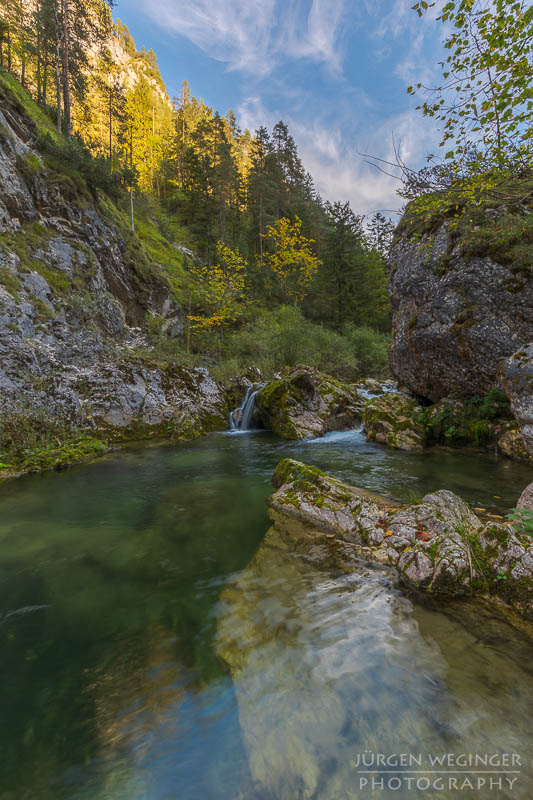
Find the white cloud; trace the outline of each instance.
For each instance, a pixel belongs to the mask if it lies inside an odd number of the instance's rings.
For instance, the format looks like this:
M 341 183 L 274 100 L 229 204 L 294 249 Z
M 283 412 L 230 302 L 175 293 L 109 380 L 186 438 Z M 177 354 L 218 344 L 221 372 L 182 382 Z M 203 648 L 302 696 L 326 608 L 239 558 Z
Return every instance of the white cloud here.
M 378 124 L 376 115 L 369 116 L 365 113 L 358 119 L 354 133 L 347 134 L 341 121 L 335 126 L 327 120 L 314 117 L 304 121 L 284 114 L 285 120 L 298 145 L 299 152 L 305 167 L 312 174 L 317 188 L 324 199 L 331 201 L 349 201 L 354 211 L 360 214 L 371 214 L 379 210 L 394 216 L 394 212 L 400 209 L 404 201 L 395 194 L 400 182 L 372 167 L 364 153 L 395 163 L 394 142 L 407 166 L 415 168 L 423 165 L 429 148 L 436 148 L 436 136 L 430 123 L 420 117 L 419 112 L 409 111 L 402 114 L 393 115 Z M 279 120 L 279 114 L 266 108 L 260 97 L 256 95 L 246 99 L 238 109 L 238 114 L 241 124 L 253 131 L 261 124 L 271 128 Z
M 347 0 L 311 0 L 276 0 L 147 0 L 141 7 L 158 25 L 168 31 L 185 37 L 214 59 L 227 63 L 230 69 L 239 70 L 262 79 L 274 70 L 282 57 L 310 59 L 324 64 L 336 73 L 341 71 L 342 61 L 339 43 Z

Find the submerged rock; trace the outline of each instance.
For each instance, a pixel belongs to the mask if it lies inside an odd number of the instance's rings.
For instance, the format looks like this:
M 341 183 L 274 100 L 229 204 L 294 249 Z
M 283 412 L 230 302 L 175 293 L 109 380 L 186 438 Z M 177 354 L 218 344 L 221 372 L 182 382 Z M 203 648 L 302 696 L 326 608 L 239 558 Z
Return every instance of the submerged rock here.
M 371 400 L 366 404 L 363 415 L 363 423 L 369 440 L 386 444 L 390 447 L 403 450 L 418 451 L 423 449 L 425 442 L 425 433 L 422 421 L 422 409 L 414 399 L 400 393 L 388 393 Z
M 288 439 L 298 439 L 320 436 L 330 431 L 345 430 L 355 427 L 360 423 L 364 401 L 353 387 L 342 383 L 310 367 L 301 366 L 293 369 L 266 385 L 257 395 L 256 404 L 264 425 L 282 437 Z
M 325 532 L 324 543 L 328 534 L 353 545 L 355 555 L 395 567 L 404 583 L 421 591 L 448 596 L 480 593 L 500 598 L 528 617 L 533 615 L 533 544 L 529 538 L 518 533 L 512 526 L 492 522 L 487 524 L 477 517 L 461 499 L 451 492 L 444 490 L 426 495 L 419 504 L 399 508 L 356 487 L 350 486 L 319 470 L 286 458 L 278 464 L 272 479 L 276 490 L 269 500 L 272 510 L 307 523 Z

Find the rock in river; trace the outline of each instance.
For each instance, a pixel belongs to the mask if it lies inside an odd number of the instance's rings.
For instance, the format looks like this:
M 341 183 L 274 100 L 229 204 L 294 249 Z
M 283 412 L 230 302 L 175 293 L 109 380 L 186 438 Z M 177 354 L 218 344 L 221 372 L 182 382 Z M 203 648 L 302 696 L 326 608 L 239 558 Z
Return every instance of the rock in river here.
M 317 469 L 286 458 L 278 464 L 272 479 L 276 490 L 269 500 L 273 510 L 317 527 L 327 535 L 351 544 L 359 557 L 395 567 L 404 583 L 421 591 L 443 596 L 466 595 L 478 593 L 503 600 L 528 617 L 533 615 L 533 542 L 510 525 L 481 521 L 457 495 L 444 489 L 427 495 L 417 504 L 399 508 L 356 487 L 348 485 Z
M 283 374 L 280 378 L 269 383 L 257 394 L 256 403 L 264 425 L 282 437 L 288 439 L 298 439 L 320 436 L 329 431 L 350 429 L 359 425 L 364 404 L 364 400 L 352 386 L 340 382 L 310 367 L 299 366 Z

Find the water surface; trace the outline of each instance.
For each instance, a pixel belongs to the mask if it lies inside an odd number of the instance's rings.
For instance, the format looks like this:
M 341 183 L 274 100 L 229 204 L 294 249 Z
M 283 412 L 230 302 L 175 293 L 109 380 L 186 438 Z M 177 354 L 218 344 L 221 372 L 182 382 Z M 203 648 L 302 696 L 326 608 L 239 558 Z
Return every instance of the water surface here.
M 0 800 L 235 800 L 382 797 L 358 787 L 355 763 L 359 750 L 380 748 L 385 752 L 425 748 L 458 752 L 478 748 L 521 753 L 525 763 L 530 759 L 533 648 L 525 632 L 489 611 L 462 604 L 437 611 L 402 596 L 386 571 L 348 565 L 341 552 L 333 558 L 315 540 L 270 529 L 265 504 L 272 469 L 281 457 L 290 456 L 313 463 L 363 487 L 404 500 L 443 487 L 457 492 L 475 505 L 499 512 L 513 505 L 531 474 L 525 467 L 484 454 L 434 451 L 416 455 L 393 452 L 352 432 L 294 444 L 283 443 L 269 434 L 214 435 L 187 446 L 134 447 L 62 473 L 47 473 L 4 483 L 0 488 L 0 709 Z M 533 785 L 527 764 L 513 793 L 493 796 L 531 798 Z M 418 796 L 394 791 L 392 797 Z

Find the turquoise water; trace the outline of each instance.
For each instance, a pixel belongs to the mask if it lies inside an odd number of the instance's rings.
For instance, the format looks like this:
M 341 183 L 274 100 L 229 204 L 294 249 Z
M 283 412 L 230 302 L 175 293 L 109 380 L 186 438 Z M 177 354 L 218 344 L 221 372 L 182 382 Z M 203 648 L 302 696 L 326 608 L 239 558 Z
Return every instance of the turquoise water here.
M 0 709 L 0 800 L 266 800 L 457 796 L 452 794 L 361 789 L 355 764 L 359 750 L 382 748 L 383 753 L 424 747 L 454 753 L 489 748 L 522 754 L 520 785 L 493 795 L 483 788 L 469 797 L 533 797 L 533 780 L 530 774 L 533 648 L 528 632 L 483 608 L 455 603 L 442 611 L 415 604 L 399 592 L 390 573 L 329 556 L 312 538 L 286 530 L 270 530 L 265 501 L 272 471 L 279 458 L 290 456 L 315 464 L 361 486 L 401 499 L 440 488 L 453 489 L 475 505 L 501 512 L 512 505 L 531 476 L 527 468 L 483 454 L 436 451 L 415 455 L 390 451 L 352 432 L 294 444 L 283 443 L 269 434 L 213 435 L 187 446 L 133 447 L 63 473 L 47 473 L 4 483 L 0 488 Z

